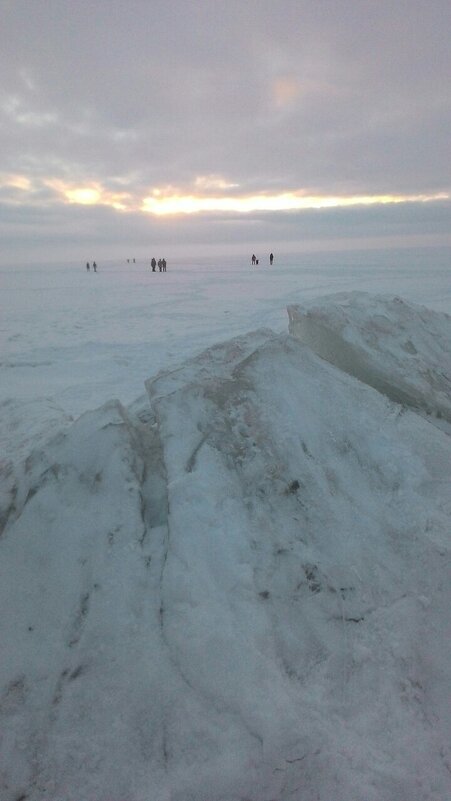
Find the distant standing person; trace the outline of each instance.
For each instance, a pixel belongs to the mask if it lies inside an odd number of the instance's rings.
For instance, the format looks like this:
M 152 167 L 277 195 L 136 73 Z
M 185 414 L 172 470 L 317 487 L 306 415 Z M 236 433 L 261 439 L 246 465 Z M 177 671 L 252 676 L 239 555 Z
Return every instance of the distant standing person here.
M 253 266 L 254 265 L 256 264 L 256 257 L 254 253 L 251 260 Z
M 155 272 L 156 266 L 156 259 L 154 258 L 152 258 L 151 263 L 151 267 L 153 272 Z
M 93 269 L 95 273 L 97 270 L 97 266 L 95 260 L 93 263 Z
M 166 268 L 167 264 L 165 258 L 163 258 L 162 261 L 162 271 L 165 272 L 166 272 Z
M 86 270 L 89 271 L 90 271 L 90 264 L 88 261 L 86 264 Z
M 272 252 L 270 255 L 270 265 L 272 265 L 273 264 L 274 256 Z

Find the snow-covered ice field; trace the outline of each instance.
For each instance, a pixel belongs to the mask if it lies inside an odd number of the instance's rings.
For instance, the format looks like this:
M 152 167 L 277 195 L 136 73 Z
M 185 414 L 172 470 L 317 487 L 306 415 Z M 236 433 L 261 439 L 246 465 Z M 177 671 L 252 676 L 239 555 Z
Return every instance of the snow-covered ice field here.
M 6 801 L 431 801 L 451 799 L 450 476 L 451 472 L 451 249 L 429 250 L 277 257 L 272 267 L 233 258 L 169 261 L 167 274 L 151 273 L 146 263 L 100 262 L 97 275 L 76 264 L 1 269 L 0 442 L 1 446 L 0 627 L 0 799 Z
M 278 257 L 271 270 L 262 258 L 258 268 L 251 269 L 249 261 L 235 257 L 170 262 L 167 274 L 151 274 L 148 263 L 100 262 L 98 274 L 86 274 L 83 264 L 57 264 L 53 266 L 0 268 L 1 306 L 0 335 L 0 363 L 1 443 L 4 457 L 32 447 L 35 434 L 49 430 L 114 397 L 127 404 L 144 392 L 144 381 L 159 370 L 174 366 L 206 347 L 263 325 L 279 332 L 287 330 L 287 306 L 316 296 L 352 290 L 394 294 L 451 314 L 451 248 L 412 251 L 339 253 Z

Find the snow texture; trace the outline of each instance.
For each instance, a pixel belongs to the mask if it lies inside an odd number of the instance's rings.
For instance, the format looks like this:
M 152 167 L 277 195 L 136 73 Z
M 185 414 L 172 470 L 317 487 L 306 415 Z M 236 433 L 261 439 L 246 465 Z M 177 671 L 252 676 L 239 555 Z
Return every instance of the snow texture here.
M 395 401 L 451 423 L 451 356 L 449 344 L 451 340 L 451 317 L 404 301 L 400 297 L 372 296 L 362 292 L 355 292 L 350 294 L 343 293 L 288 308 L 290 332 L 310 347 L 323 358 L 380 391 Z
M 352 293 L 289 309 L 291 335 L 260 329 L 217 345 L 145 382 L 148 394 L 127 408 L 116 400 L 83 415 L 10 469 L 3 491 L 0 584 L 2 660 L 0 666 L 0 784 L 2 801 L 326 801 L 443 801 L 451 796 L 451 743 L 450 519 L 451 437 L 415 409 L 449 419 L 450 319 L 396 299 Z

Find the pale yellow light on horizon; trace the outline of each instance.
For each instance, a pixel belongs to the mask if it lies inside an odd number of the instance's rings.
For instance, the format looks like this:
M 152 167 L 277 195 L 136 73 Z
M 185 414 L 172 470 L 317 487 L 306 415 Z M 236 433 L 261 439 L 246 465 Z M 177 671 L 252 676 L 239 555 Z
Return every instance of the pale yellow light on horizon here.
M 435 200 L 447 200 L 450 196 L 446 193 L 407 195 L 376 195 L 332 196 L 309 196 L 293 193 L 282 193 L 278 195 L 259 195 L 243 197 L 236 196 L 216 197 L 204 197 L 193 195 L 166 195 L 157 190 L 154 194 L 143 199 L 142 211 L 158 216 L 215 212 L 236 212 L 247 213 L 255 211 L 281 211 L 335 208 L 364 205 L 380 205 L 410 202 L 429 202 Z
M 64 193 L 69 202 L 85 205 L 94 205 L 98 203 L 101 197 L 101 194 L 99 190 L 91 188 L 75 188 L 73 189 L 66 189 Z
M 47 186 L 58 192 L 67 203 L 71 203 L 83 205 L 106 205 L 120 211 L 124 211 L 130 208 L 130 193 L 122 192 L 117 193 L 106 190 L 100 185 L 96 183 L 89 186 L 79 186 L 70 184 L 58 179 L 53 179 L 45 182 Z
M 31 180 L 27 177 L 23 175 L 15 174 L 9 174 L 0 176 L 0 186 L 11 187 L 11 188 L 20 189 L 24 191 L 29 191 L 32 185 Z
M 100 205 L 109 207 L 122 212 L 142 212 L 156 216 L 192 215 L 206 213 L 242 213 L 310 210 L 407 203 L 424 203 L 441 200 L 450 200 L 450 194 L 446 192 L 439 193 L 359 195 L 308 195 L 300 191 L 246 195 L 242 194 L 228 194 L 226 189 L 235 185 L 226 183 L 221 176 L 209 175 L 197 179 L 194 192 L 184 192 L 175 186 L 155 187 L 150 194 L 143 198 L 128 192 L 115 192 L 97 182 L 78 184 L 54 178 L 42 180 L 43 185 L 53 190 L 65 203 L 92 206 Z M 27 191 L 32 188 L 31 182 L 25 175 L 0 175 L 0 185 L 9 186 Z M 210 194 L 208 190 L 216 188 L 216 194 Z

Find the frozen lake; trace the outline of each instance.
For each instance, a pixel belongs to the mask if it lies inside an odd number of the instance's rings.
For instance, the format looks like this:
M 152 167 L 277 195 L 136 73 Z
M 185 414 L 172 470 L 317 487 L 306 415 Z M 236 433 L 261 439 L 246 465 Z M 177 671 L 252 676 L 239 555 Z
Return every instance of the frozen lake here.
M 287 330 L 286 305 L 326 294 L 356 290 L 396 295 L 451 314 L 451 248 L 312 254 L 277 256 L 271 269 L 265 257 L 255 269 L 243 258 L 170 260 L 167 274 L 151 273 L 149 262 L 101 262 L 97 273 L 87 273 L 83 264 L 59 264 L 1 268 L 0 275 L 2 295 L 0 389 L 1 418 L 0 439 L 4 457 L 28 448 L 37 433 L 45 432 L 114 397 L 127 404 L 143 393 L 145 380 L 163 368 L 176 365 L 210 345 L 265 325 L 278 332 Z
M 99 262 L 97 274 L 71 264 L 2 270 L 1 373 L 0 616 L 0 796 L 7 801 L 267 801 L 363 801 L 443 801 L 451 795 L 450 709 L 446 702 L 451 681 L 450 592 L 451 344 L 450 250 L 289 257 L 254 268 L 237 260 L 168 261 L 168 272 L 152 274 L 147 263 Z

